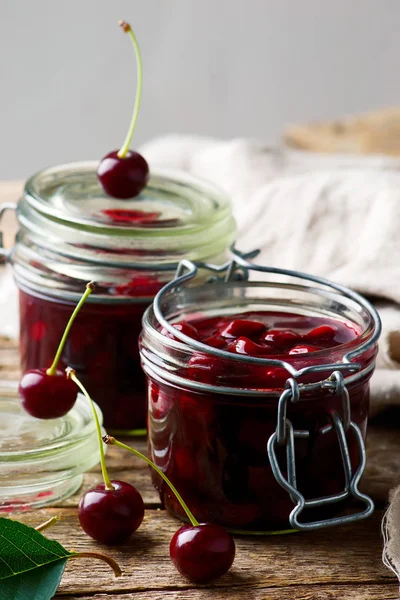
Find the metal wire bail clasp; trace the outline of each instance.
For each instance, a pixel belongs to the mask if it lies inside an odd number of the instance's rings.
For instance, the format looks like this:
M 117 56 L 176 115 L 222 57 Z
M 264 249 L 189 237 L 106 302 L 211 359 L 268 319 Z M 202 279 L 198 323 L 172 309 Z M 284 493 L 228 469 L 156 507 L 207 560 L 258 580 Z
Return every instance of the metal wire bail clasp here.
M 297 487 L 295 441 L 299 438 L 306 438 L 310 437 L 310 432 L 306 431 L 295 430 L 286 415 L 288 404 L 301 401 L 307 402 L 307 398 L 301 398 L 299 385 L 295 379 L 291 378 L 287 380 L 286 386 L 279 399 L 276 431 L 270 437 L 268 443 L 268 456 L 273 474 L 278 483 L 288 492 L 295 506 L 289 515 L 289 522 L 294 529 L 305 530 L 310 530 L 352 522 L 366 518 L 371 515 L 374 509 L 373 501 L 367 496 L 359 491 L 358 485 L 366 465 L 366 453 L 362 434 L 358 426 L 351 419 L 349 394 L 344 382 L 343 374 L 339 371 L 334 371 L 329 378 L 321 382 L 321 389 L 327 389 L 333 394 L 339 396 L 342 400 L 342 413 L 341 417 L 336 410 L 330 412 L 330 422 L 319 431 L 319 435 L 325 435 L 332 431 L 336 433 L 341 455 L 344 472 L 345 485 L 343 491 L 329 496 L 306 500 Z M 351 497 L 359 501 L 364 505 L 364 509 L 353 514 L 335 517 L 317 521 L 301 523 L 299 519 L 302 512 L 305 508 L 314 508 L 340 502 Z M 351 431 L 355 439 L 358 453 L 358 465 L 354 473 L 352 466 L 346 434 Z M 287 476 L 285 479 L 277 459 L 276 450 L 277 446 L 286 446 L 286 458 Z
M 3 233 L 0 229 L 0 264 L 2 264 L 6 263 L 10 254 L 10 250 L 4 248 L 3 243 Z M 14 203 L 5 203 L 0 206 L 0 221 L 7 210 L 11 210 L 15 211 L 17 207 L 18 206 Z

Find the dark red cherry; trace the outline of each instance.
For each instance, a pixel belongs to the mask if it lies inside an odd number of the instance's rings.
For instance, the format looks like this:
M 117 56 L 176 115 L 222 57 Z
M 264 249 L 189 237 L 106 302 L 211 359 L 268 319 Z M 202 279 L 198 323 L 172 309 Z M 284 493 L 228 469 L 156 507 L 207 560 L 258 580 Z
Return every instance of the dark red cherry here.
M 206 583 L 223 575 L 231 568 L 235 555 L 235 544 L 233 538 L 225 529 L 218 525 L 206 523 L 196 526 L 186 525 L 177 530 L 170 543 L 170 558 L 177 569 L 183 576 L 196 583 Z
M 230 344 L 229 349 L 230 352 L 251 356 L 265 356 L 269 355 L 273 352 L 273 348 L 267 344 L 263 345 L 257 344 L 247 337 L 241 336 Z
M 321 349 L 319 347 L 303 344 L 299 344 L 290 349 L 289 353 L 287 354 L 292 355 L 307 354 L 313 352 L 319 351 Z
M 282 349 L 286 347 L 291 346 L 297 342 L 301 339 L 301 335 L 295 333 L 295 332 L 288 330 L 271 329 L 265 334 L 264 340 L 269 343 L 274 345 L 277 349 Z
M 107 154 L 100 162 L 97 172 L 98 179 L 102 187 L 106 194 L 112 197 L 120 199 L 127 199 L 137 196 L 144 188 L 147 184 L 149 176 L 149 167 L 144 157 L 135 151 L 129 150 L 124 158 L 119 158 L 118 153 L 118 149 Z
M 210 337 L 203 340 L 203 343 L 212 347 L 219 349 L 225 349 L 227 342 L 227 340 L 222 337 L 218 335 L 214 335 Z
M 172 324 L 175 329 L 180 332 L 195 340 L 199 340 L 199 334 L 196 328 L 189 323 L 183 321 L 181 322 Z M 163 328 L 160 332 L 167 337 L 180 341 L 171 334 L 170 332 Z
M 129 484 L 121 481 L 110 481 L 115 489 L 107 490 L 104 482 L 89 490 L 81 497 L 78 510 L 78 514 L 81 527 L 87 534 L 98 542 L 109 545 L 123 543 L 136 531 L 142 522 L 144 515 L 144 505 L 142 497 L 136 488 Z
M 203 354 L 195 354 L 188 360 L 188 365 L 189 369 L 188 374 L 189 378 L 195 381 L 204 383 L 215 384 L 217 379 L 225 374 L 226 370 L 226 365 L 223 360 Z
M 307 340 L 316 341 L 331 341 L 334 339 L 337 332 L 337 327 L 329 325 L 322 325 L 315 328 L 310 331 L 304 336 Z
M 48 375 L 45 369 L 35 369 L 26 372 L 21 379 L 19 386 L 19 394 L 22 407 L 32 416 L 41 419 L 50 419 L 62 417 L 69 412 L 75 403 L 77 396 L 77 389 L 75 384 L 71 380 L 67 378 L 65 373 L 57 370 L 55 375 Z
M 242 336 L 251 337 L 262 333 L 266 328 L 265 324 L 261 322 L 244 319 L 235 319 L 228 324 L 220 333 L 219 335 L 223 337 L 230 338 L 236 338 Z

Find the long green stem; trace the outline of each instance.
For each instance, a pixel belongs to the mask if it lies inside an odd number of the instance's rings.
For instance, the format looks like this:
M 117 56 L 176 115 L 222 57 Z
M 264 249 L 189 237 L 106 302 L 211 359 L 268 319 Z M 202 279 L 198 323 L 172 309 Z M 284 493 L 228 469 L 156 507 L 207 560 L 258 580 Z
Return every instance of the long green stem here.
M 139 451 L 115 439 L 114 437 L 108 435 L 103 437 L 103 441 L 107 444 L 114 445 L 127 450 L 132 453 L 144 460 L 150 467 L 156 471 L 169 487 L 174 494 L 181 505 L 186 514 L 190 521 L 193 526 L 198 526 L 199 523 L 194 516 L 175 487 L 159 467 L 154 464 L 151 460 Z
M 74 310 L 68 322 L 63 335 L 52 364 L 46 371 L 46 375 L 54 376 L 56 373 L 57 367 L 67 339 L 70 330 L 75 319 L 81 308 L 90 294 L 91 294 L 95 286 L 95 282 L 89 282 L 86 286 L 85 292 L 77 305 Z
M 140 106 L 142 87 L 142 61 L 139 46 L 135 35 L 132 30 L 130 25 L 124 21 L 120 21 L 119 24 L 122 28 L 130 37 L 134 48 L 137 66 L 137 84 L 134 108 L 133 111 L 130 124 L 129 129 L 124 142 L 118 153 L 118 158 L 125 158 L 128 153 L 133 134 L 135 128 Z
M 101 427 L 96 409 L 93 401 L 87 391 L 83 385 L 77 377 L 75 372 L 72 368 L 68 367 L 66 370 L 67 376 L 69 378 L 76 384 L 85 396 L 89 402 L 91 406 L 95 422 L 99 446 L 100 455 L 100 459 L 102 474 L 106 489 L 111 490 L 115 489 L 112 484 L 106 466 L 104 449 L 102 439 Z

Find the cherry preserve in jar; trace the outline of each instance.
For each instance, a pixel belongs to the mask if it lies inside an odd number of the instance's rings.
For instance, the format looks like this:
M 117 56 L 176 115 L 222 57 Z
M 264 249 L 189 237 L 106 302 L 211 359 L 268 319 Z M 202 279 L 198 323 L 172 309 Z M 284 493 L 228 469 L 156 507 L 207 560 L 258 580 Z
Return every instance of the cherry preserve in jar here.
M 252 265 L 240 254 L 234 260 L 212 274 L 208 283 L 191 282 L 198 272 L 196 266 L 185 260 L 181 264 L 176 278 L 162 289 L 144 316 L 140 347 L 142 365 L 147 376 L 149 453 L 152 459 L 170 478 L 200 522 L 214 522 L 236 531 L 259 533 L 297 529 L 311 529 L 365 518 L 373 512 L 373 502 L 357 489 L 365 464 L 365 439 L 369 401 L 369 381 L 374 368 L 381 323 L 376 311 L 366 300 L 354 292 L 322 279 L 286 270 L 272 269 Z M 162 480 L 153 473 L 153 481 L 167 509 L 184 520 L 185 515 Z M 343 515 L 342 510 L 349 507 L 351 513 Z
M 222 263 L 236 233 L 230 202 L 221 192 L 207 183 L 178 172 L 153 171 L 148 185 L 139 196 L 129 200 L 117 200 L 106 196 L 98 184 L 95 163 L 73 163 L 44 170 L 29 179 L 17 208 L 19 227 L 15 246 L 8 257 L 13 266 L 14 276 L 20 292 L 20 313 L 21 329 L 20 342 L 22 371 L 49 366 L 53 359 L 67 321 L 87 282 L 93 280 L 97 282 L 96 292 L 90 297 L 75 321 L 62 357 L 62 364 L 71 366 L 104 412 L 104 425 L 111 430 L 130 430 L 146 427 L 145 380 L 140 365 L 138 344 L 142 315 L 158 290 L 172 278 L 177 265 L 182 258 L 198 261 L 209 260 Z

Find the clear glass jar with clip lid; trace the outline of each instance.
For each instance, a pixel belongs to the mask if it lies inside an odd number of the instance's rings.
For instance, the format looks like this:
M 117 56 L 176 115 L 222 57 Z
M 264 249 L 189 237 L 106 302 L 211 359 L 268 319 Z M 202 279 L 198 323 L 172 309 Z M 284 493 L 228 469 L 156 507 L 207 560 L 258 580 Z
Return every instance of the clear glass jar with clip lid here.
M 16 283 L 20 291 L 21 361 L 23 371 L 50 365 L 69 316 L 87 281 L 95 280 L 98 285 L 76 320 L 64 350 L 62 364 L 72 366 L 103 411 L 105 427 L 112 430 L 134 430 L 146 427 L 145 383 L 139 360 L 138 341 L 143 313 L 159 289 L 172 277 L 177 265 L 182 258 L 198 261 L 223 262 L 235 235 L 235 227 L 229 199 L 212 185 L 182 173 L 153 170 L 147 186 L 138 197 L 127 200 L 117 200 L 106 196 L 99 186 L 96 174 L 97 162 L 84 162 L 56 166 L 39 172 L 27 181 L 23 196 L 16 208 L 19 227 L 15 246 L 10 252 L 0 251 L 12 264 Z
M 149 404 L 148 435 L 150 456 L 177 487 L 198 520 L 217 523 L 238 532 L 261 533 L 301 529 L 308 530 L 367 518 L 373 512 L 373 502 L 357 488 L 365 466 L 365 439 L 369 401 L 369 380 L 373 372 L 381 326 L 376 310 L 357 293 L 323 279 L 292 271 L 255 266 L 238 253 L 233 261 L 218 269 L 210 265 L 210 283 L 193 282 L 197 275 L 196 265 L 183 260 L 174 280 L 161 290 L 144 316 L 140 347 L 142 364 L 147 377 Z M 153 474 L 153 482 L 168 510 L 184 519 L 185 515 L 160 478 Z M 352 512 L 342 515 L 342 509 L 349 507 Z

